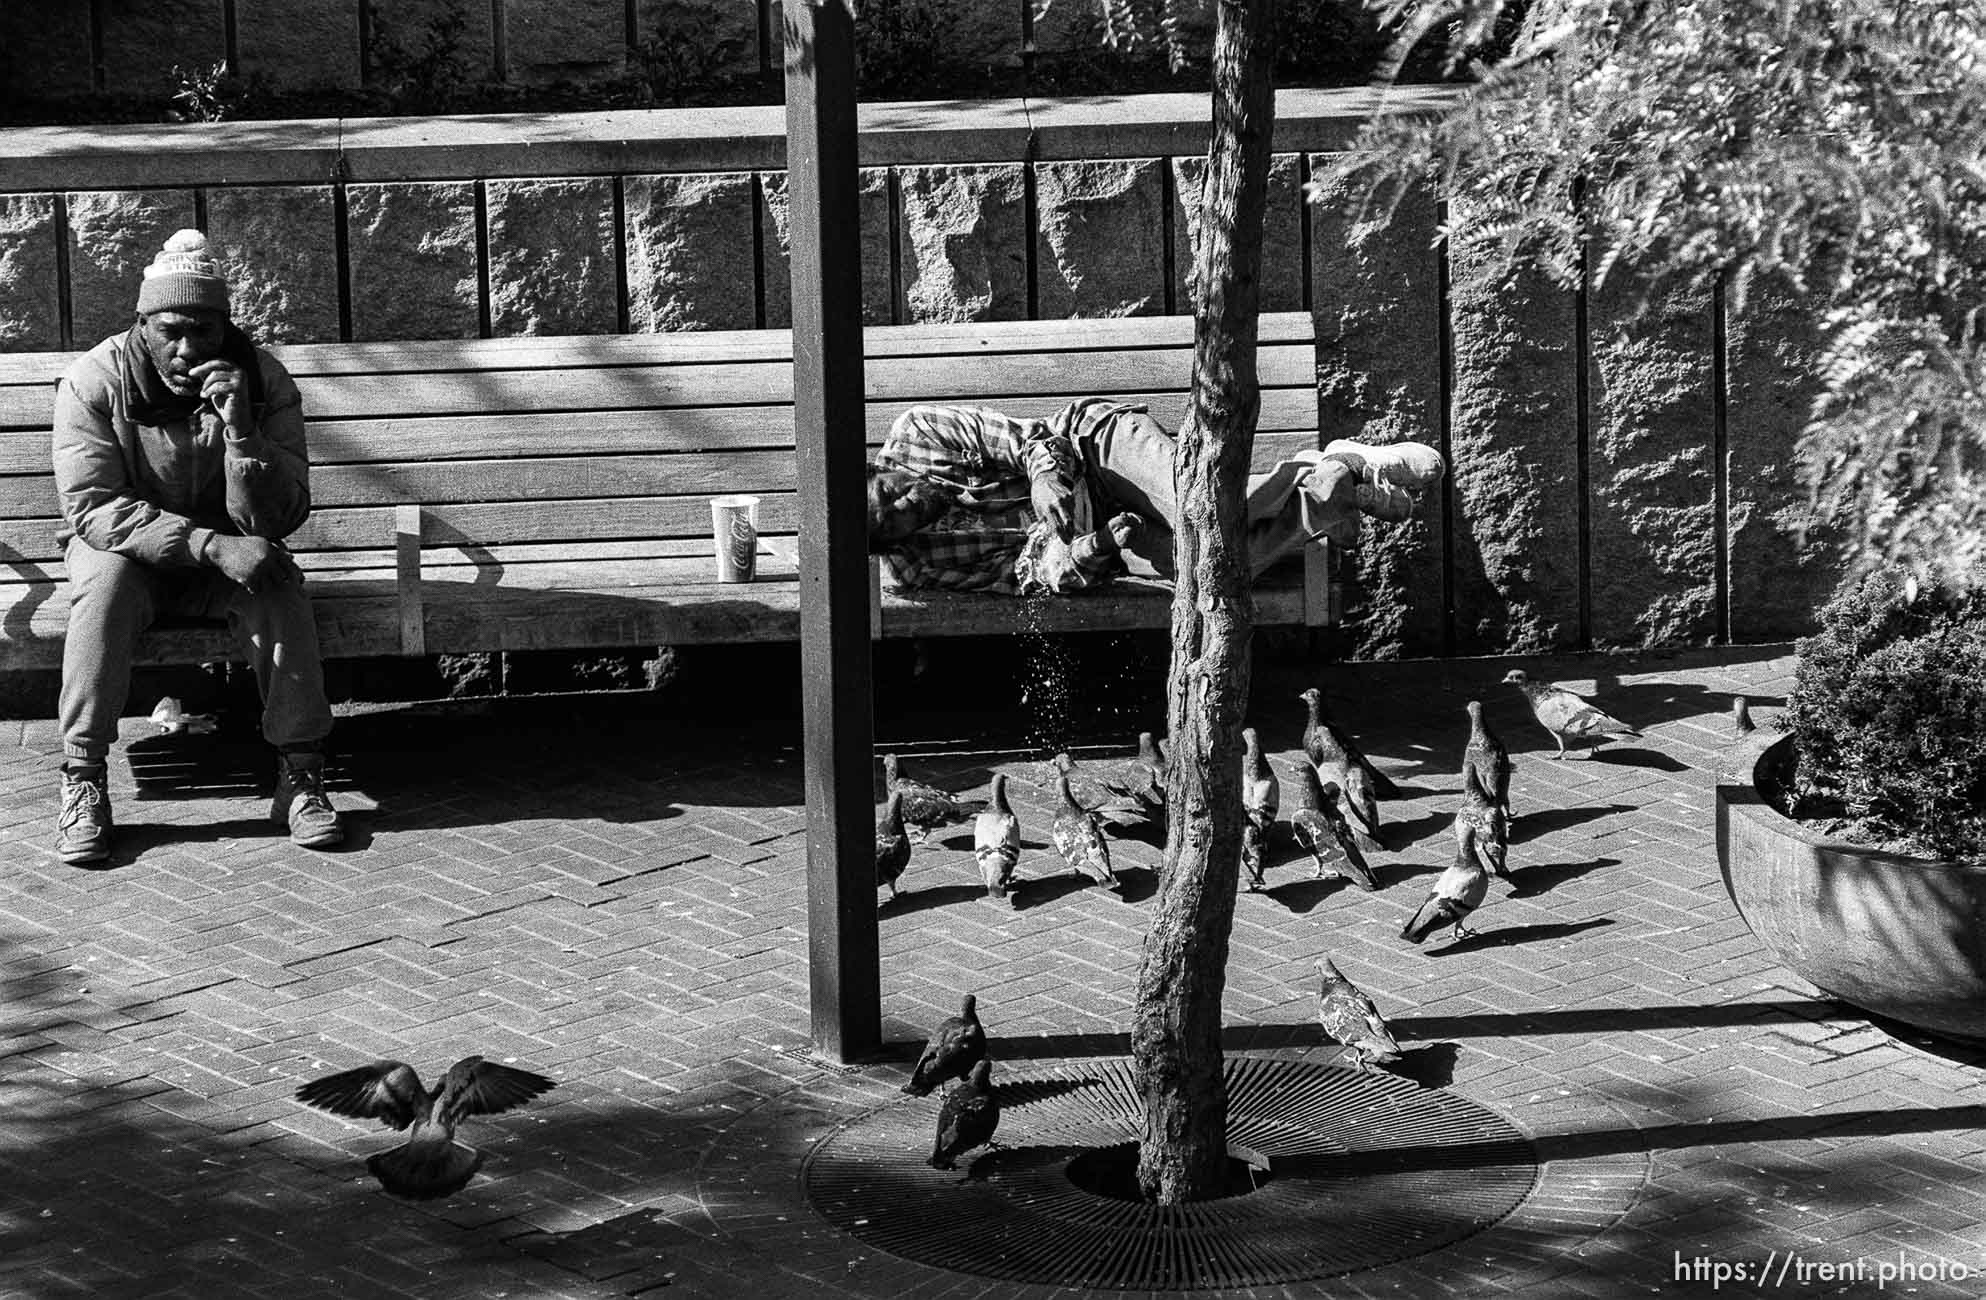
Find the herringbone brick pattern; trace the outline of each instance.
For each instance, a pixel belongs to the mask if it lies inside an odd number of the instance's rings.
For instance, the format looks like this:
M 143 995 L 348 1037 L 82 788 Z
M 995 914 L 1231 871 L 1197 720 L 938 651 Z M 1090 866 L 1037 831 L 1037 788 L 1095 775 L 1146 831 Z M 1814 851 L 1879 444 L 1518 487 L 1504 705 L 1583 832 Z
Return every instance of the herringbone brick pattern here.
M 45 722 L 0 726 L 0 1289 L 24 1296 L 522 1296 L 1049 1295 L 878 1256 L 815 1219 L 798 1189 L 800 1159 L 839 1122 L 898 1098 L 902 1063 L 836 1070 L 808 1056 L 804 835 L 797 725 L 718 728 L 603 699 L 366 713 L 341 723 L 333 790 L 354 831 L 344 852 L 295 850 L 265 822 L 269 771 L 259 747 L 221 736 L 165 742 L 134 721 L 112 782 L 123 846 L 109 871 L 65 869 L 51 855 L 56 740 Z M 1807 1264 L 1767 1290 L 1876 1295 L 1875 1282 L 1814 1281 L 1811 1265 L 1938 1261 L 1986 1270 L 1985 1056 L 1901 1041 L 1803 986 L 1759 949 L 1723 893 L 1712 848 L 1710 787 L 1734 690 L 1772 710 L 1791 681 L 1785 653 L 1735 651 L 1639 660 L 1574 658 L 1524 666 L 1589 690 L 1649 734 L 1590 760 L 1557 763 L 1496 663 L 1258 667 L 1256 720 L 1272 756 L 1295 752 L 1302 686 L 1316 682 L 1410 797 L 1389 806 L 1379 894 L 1312 880 L 1294 859 L 1272 869 L 1270 893 L 1238 899 L 1226 1002 L 1231 1050 L 1334 1060 L 1315 1029 L 1311 961 L 1328 948 L 1416 1046 L 1415 1073 L 1505 1114 L 1533 1137 L 1547 1176 L 1519 1218 L 1445 1251 L 1367 1274 L 1256 1294 L 1285 1296 L 1708 1294 L 1712 1265 Z M 1053 794 L 1025 719 L 929 727 L 898 718 L 889 729 L 919 776 L 978 792 L 1003 770 L 1027 834 L 1018 908 L 982 899 L 963 827 L 933 835 L 881 915 L 885 1025 L 903 1048 L 976 989 L 1003 1071 L 1122 1052 L 1159 847 L 1129 834 L 1114 841 L 1125 897 L 1078 885 L 1046 845 Z M 391 1056 L 433 1073 L 472 1051 L 557 1076 L 555 1093 L 465 1133 L 490 1159 L 464 1194 L 416 1206 L 381 1196 L 361 1164 L 390 1135 L 298 1106 L 290 1093 L 311 1075 Z M 1465 700 L 1476 693 L 1517 757 L 1515 890 L 1494 886 L 1475 939 L 1411 948 L 1396 932 L 1448 858 Z M 1978 1294 L 1978 1281 L 1916 1283 L 1918 1296 Z M 1121 751 L 1078 747 L 1089 780 Z

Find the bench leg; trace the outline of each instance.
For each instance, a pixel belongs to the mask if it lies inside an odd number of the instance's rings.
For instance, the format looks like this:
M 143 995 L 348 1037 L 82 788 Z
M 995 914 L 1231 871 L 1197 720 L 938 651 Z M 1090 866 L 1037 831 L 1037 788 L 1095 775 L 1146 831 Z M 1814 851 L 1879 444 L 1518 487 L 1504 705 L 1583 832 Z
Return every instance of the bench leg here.
M 425 654 L 421 548 L 422 542 L 422 508 L 417 505 L 401 505 L 396 508 L 396 590 L 398 601 L 400 636 L 400 654 L 414 658 Z

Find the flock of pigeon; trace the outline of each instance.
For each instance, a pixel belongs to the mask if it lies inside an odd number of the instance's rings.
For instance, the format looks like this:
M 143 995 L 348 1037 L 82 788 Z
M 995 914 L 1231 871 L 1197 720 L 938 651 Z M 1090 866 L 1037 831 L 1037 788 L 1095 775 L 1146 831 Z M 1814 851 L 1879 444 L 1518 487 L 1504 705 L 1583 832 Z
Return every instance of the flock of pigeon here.
M 458 1061 L 432 1090 L 406 1062 L 384 1060 L 314 1080 L 297 1089 L 296 1100 L 345 1118 L 374 1119 L 409 1136 L 402 1146 L 370 1157 L 366 1165 L 386 1192 L 409 1200 L 445 1197 L 463 1189 L 481 1166 L 485 1155 L 454 1137 L 463 1119 L 510 1110 L 557 1086 L 546 1076 L 470 1056 Z M 1255 729 L 1245 728 L 1243 865 L 1251 891 L 1264 889 L 1268 855 L 1280 824 L 1315 862 L 1317 879 L 1341 876 L 1368 892 L 1380 888 L 1363 848 L 1380 845 L 1378 803 L 1402 793 L 1331 720 L 1319 690 L 1301 693 L 1307 709 L 1293 811 L 1279 824 L 1281 782 L 1262 752 Z M 1417 945 L 1445 924 L 1459 938 L 1467 918 L 1484 900 L 1491 873 L 1507 880 L 1511 760 L 1474 699 L 1467 704 L 1471 732 L 1462 758 L 1463 804 L 1454 821 L 1456 856 L 1400 933 Z M 884 758 L 887 796 L 876 834 L 877 882 L 895 895 L 917 839 L 942 826 L 973 822 L 973 852 L 989 898 L 1011 904 L 1023 837 L 1001 773 L 994 775 L 989 802 L 969 801 L 903 775 L 895 754 Z M 902 1091 L 921 1098 L 956 1079 L 942 1099 L 930 1165 L 952 1170 L 959 1155 L 992 1143 L 1001 1116 L 975 994 L 967 993 L 958 1016 L 948 1018 L 931 1035 Z M 1071 871 L 1121 893 L 1100 811 L 1162 821 L 1166 808 L 1167 757 L 1151 733 L 1143 733 L 1135 755 L 1101 786 L 1110 799 L 1090 808 L 1074 795 L 1075 761 L 1066 753 L 1054 757 L 1059 803 L 1051 825 L 1051 842 Z M 1363 1071 L 1399 1060 L 1402 1052 L 1374 1003 L 1323 956 L 1319 1023 Z M 1564 687 L 1535 683 L 1514 669 L 1502 680 L 1519 688 L 1564 757 L 1567 745 L 1593 746 L 1640 733 Z M 175 702 L 161 726 L 188 725 Z M 1748 722 L 1740 699 L 1738 725 Z
M 1381 888 L 1365 856 L 1365 847 L 1380 847 L 1378 802 L 1403 794 L 1331 720 L 1321 692 L 1313 688 L 1300 694 L 1308 712 L 1295 777 L 1295 809 L 1279 823 L 1281 781 L 1262 751 L 1255 728 L 1244 728 L 1242 864 L 1250 891 L 1265 889 L 1268 856 L 1280 824 L 1315 862 L 1317 878 L 1341 877 L 1370 892 Z M 1491 874 L 1511 882 L 1507 861 L 1510 822 L 1509 783 L 1515 764 L 1484 718 L 1480 700 L 1465 705 L 1471 729 L 1462 755 L 1463 803 L 1454 820 L 1455 858 L 1399 933 L 1417 945 L 1446 924 L 1455 938 L 1472 932 L 1463 924 L 1485 899 Z M 903 776 L 894 754 L 885 761 L 887 800 L 877 832 L 878 885 L 895 889 L 911 857 L 911 837 L 972 819 L 975 853 L 990 899 L 1010 901 L 1021 840 L 1019 825 L 1006 796 L 1006 777 L 994 775 L 990 803 L 981 805 Z M 930 1165 L 951 1170 L 960 1154 L 993 1142 L 1000 1115 L 975 994 L 967 993 L 959 1014 L 940 1023 L 927 1042 L 903 1092 L 924 1097 L 949 1080 L 961 1080 L 942 1101 Z M 1117 889 L 1099 811 L 1128 808 L 1155 821 L 1164 817 L 1167 757 L 1151 733 L 1143 733 L 1137 751 L 1103 787 L 1112 799 L 1088 809 L 1071 792 L 1075 763 L 1066 752 L 1054 758 L 1060 797 L 1051 839 L 1072 870 Z M 1326 1035 L 1347 1050 L 1355 1067 L 1366 1072 L 1401 1059 L 1401 1049 L 1374 1003 L 1325 956 L 1315 963 L 1321 979 L 1318 1019 Z M 1639 730 L 1607 714 L 1585 697 L 1557 685 L 1533 682 L 1519 669 L 1502 678 L 1522 691 L 1537 721 L 1555 738 L 1561 760 L 1569 747 L 1595 748 L 1617 737 L 1639 737 Z

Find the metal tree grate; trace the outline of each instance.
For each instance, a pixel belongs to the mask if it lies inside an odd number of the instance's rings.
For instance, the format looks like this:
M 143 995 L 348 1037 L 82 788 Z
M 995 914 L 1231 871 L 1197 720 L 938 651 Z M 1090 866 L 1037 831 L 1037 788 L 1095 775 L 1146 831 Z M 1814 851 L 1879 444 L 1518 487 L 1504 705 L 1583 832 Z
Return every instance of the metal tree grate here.
M 1253 1192 L 1183 1206 L 1160 1207 L 1085 1191 L 1069 1175 L 1075 1158 L 1139 1141 L 1143 1114 L 1128 1061 L 1097 1061 L 995 1080 L 1002 1106 L 998 1152 L 982 1152 L 955 1172 L 927 1166 L 940 1098 L 906 1099 L 849 1122 L 820 1142 L 803 1162 L 802 1184 L 811 1206 L 828 1222 L 878 1249 L 919 1263 L 1005 1280 L 1112 1289 L 1185 1290 L 1278 1284 L 1341 1275 L 1425 1254 L 1488 1228 L 1516 1209 L 1537 1181 L 1538 1163 L 1528 1141 L 1504 1119 L 1466 1099 L 1386 1075 L 1366 1076 L 1344 1068 L 1246 1058 L 1226 1062 L 1229 1147 L 1268 1157 L 1268 1179 Z

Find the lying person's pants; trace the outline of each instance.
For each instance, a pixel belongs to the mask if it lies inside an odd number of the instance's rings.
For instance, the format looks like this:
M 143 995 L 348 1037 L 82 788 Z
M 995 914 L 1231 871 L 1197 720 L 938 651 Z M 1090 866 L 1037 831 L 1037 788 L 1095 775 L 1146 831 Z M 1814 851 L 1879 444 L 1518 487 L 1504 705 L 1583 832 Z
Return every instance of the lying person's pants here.
M 1128 411 L 1102 422 L 1077 439 L 1088 482 L 1098 498 L 1101 518 L 1128 509 L 1146 522 L 1126 548 L 1161 578 L 1174 576 L 1174 534 L 1179 518 L 1173 479 L 1176 440 L 1148 415 Z M 1250 576 L 1256 576 L 1299 549 L 1314 535 L 1336 531 L 1334 524 L 1348 525 L 1355 536 L 1357 513 L 1328 510 L 1324 500 L 1298 489 L 1318 468 L 1320 453 L 1309 450 L 1248 478 L 1245 499 L 1245 544 Z
M 299 582 L 281 583 L 253 595 L 215 568 L 168 569 L 101 551 L 74 537 L 65 554 L 71 592 L 58 711 L 67 759 L 101 763 L 113 742 L 129 692 L 131 671 L 139 634 L 162 614 L 226 619 L 240 649 L 253 668 L 263 703 L 263 737 L 278 747 L 312 744 L 328 734 L 333 721 L 323 685 L 321 661 L 312 610 Z

